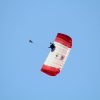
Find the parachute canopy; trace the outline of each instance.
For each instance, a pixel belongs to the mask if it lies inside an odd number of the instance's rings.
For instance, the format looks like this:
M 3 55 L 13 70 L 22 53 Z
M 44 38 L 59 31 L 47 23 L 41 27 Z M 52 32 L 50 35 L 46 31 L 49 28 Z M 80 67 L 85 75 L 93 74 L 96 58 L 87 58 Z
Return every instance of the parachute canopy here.
M 69 36 L 65 34 L 59 33 L 58 33 L 54 41 L 55 49 L 52 53 L 52 51 L 50 51 L 48 56 L 45 61 L 41 69 L 41 71 L 51 76 L 55 76 L 60 72 L 64 65 L 72 47 L 72 38 Z

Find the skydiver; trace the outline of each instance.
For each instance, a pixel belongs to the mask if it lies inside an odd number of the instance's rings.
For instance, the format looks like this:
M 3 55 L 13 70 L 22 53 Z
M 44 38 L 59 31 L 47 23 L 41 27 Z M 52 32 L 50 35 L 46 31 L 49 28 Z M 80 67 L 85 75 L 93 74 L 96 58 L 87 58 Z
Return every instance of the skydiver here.
M 31 40 L 29 40 L 29 43 L 33 43 L 33 41 Z
M 56 48 L 54 43 L 50 43 L 50 47 L 48 48 L 51 48 L 51 52 L 53 52 L 55 49 Z

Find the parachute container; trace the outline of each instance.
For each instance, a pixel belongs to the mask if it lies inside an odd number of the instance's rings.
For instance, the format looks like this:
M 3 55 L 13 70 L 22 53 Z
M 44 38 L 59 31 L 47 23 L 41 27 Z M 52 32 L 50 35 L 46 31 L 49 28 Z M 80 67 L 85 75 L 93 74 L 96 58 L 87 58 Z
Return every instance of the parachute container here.
M 41 71 L 51 76 L 56 76 L 59 72 L 60 74 L 60 72 L 64 65 L 66 61 L 72 47 L 72 38 L 69 36 L 65 34 L 59 33 L 58 33 L 54 41 L 55 47 L 56 47 L 54 51 L 52 52 L 50 51 L 48 56 L 43 65 L 41 69 Z

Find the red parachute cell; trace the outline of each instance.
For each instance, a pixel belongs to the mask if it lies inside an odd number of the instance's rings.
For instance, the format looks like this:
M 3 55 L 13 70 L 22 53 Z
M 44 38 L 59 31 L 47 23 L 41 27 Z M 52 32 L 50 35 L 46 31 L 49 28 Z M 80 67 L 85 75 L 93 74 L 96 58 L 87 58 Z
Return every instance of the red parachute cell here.
M 54 41 L 55 47 L 56 47 L 54 51 L 52 52 L 50 51 L 48 56 L 43 65 L 41 69 L 41 71 L 51 76 L 56 76 L 61 70 L 64 65 L 67 58 L 69 54 L 72 47 L 72 38 L 69 36 L 65 34 L 59 33 L 58 33 Z

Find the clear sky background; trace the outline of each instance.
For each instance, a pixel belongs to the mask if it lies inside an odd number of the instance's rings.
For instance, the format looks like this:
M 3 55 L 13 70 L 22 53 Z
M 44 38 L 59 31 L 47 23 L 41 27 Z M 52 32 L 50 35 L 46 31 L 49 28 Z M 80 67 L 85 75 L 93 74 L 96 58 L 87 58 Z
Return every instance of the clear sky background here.
M 0 0 L 0 100 L 100 100 L 100 0 Z M 63 69 L 60 74 L 55 77 L 51 77 L 43 74 L 40 70 L 49 52 L 48 46 L 51 41 L 52 43 L 58 32 L 66 33 L 72 37 L 73 41 L 73 47 L 66 63 Z M 34 43 L 29 45 L 28 41 L 30 39 L 32 39 Z

